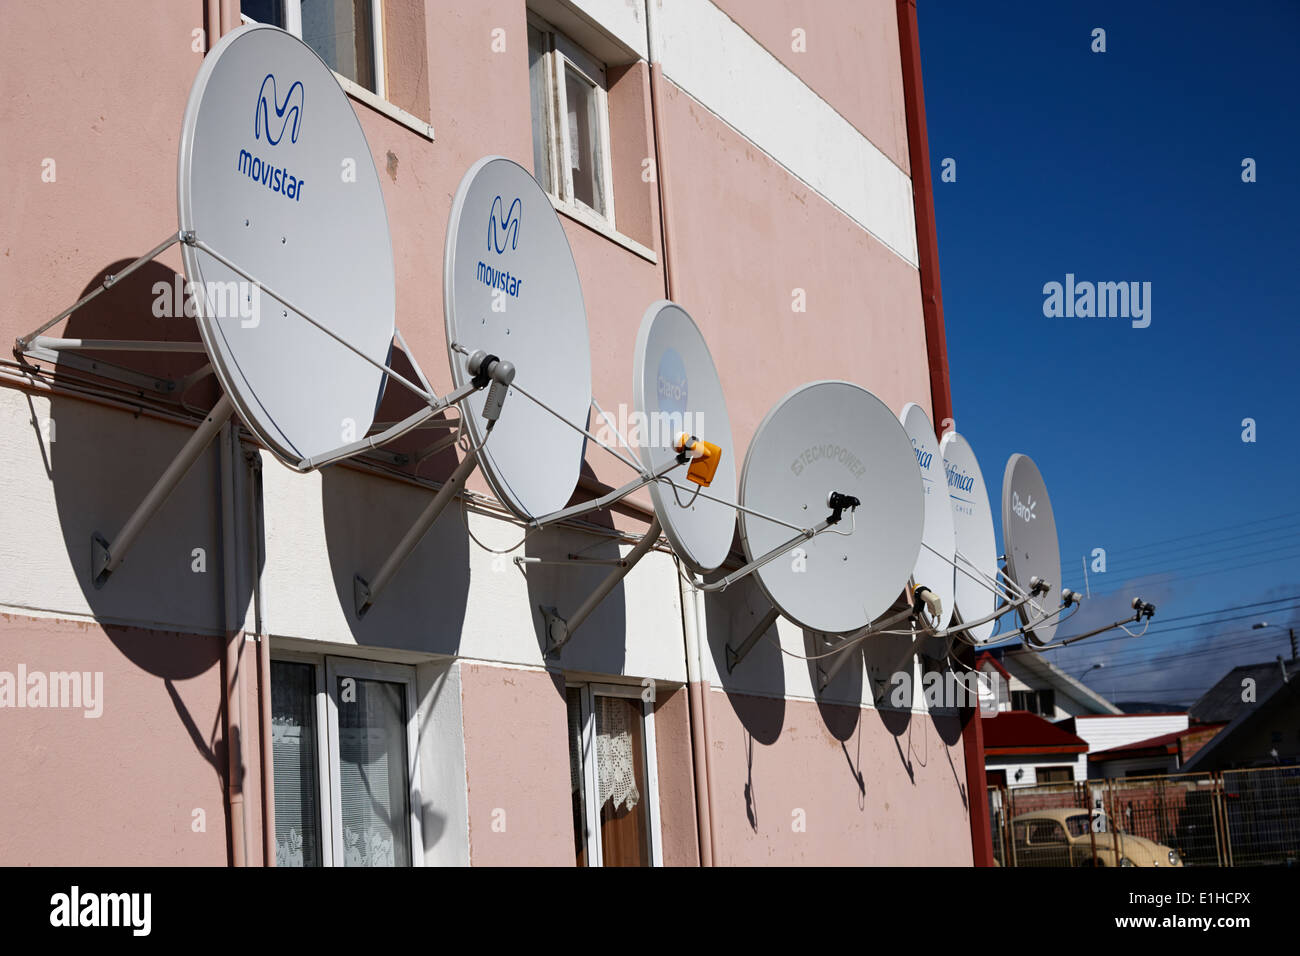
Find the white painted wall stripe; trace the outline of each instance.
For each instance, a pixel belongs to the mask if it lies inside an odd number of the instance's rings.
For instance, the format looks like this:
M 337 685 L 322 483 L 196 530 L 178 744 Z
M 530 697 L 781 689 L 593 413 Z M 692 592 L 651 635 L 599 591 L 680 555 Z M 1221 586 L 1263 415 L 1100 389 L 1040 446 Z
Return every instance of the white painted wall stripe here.
M 832 107 L 709 0 L 671 0 L 656 7 L 655 20 L 664 73 L 673 82 L 914 267 L 919 264 L 910 178 Z

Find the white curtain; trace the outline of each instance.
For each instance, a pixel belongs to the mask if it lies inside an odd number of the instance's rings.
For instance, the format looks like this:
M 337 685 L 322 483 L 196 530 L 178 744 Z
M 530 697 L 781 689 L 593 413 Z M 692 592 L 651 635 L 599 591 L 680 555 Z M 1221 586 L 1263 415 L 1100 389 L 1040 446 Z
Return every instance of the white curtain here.
M 636 782 L 636 767 L 633 736 L 628 727 L 629 703 L 625 699 L 596 696 L 595 700 L 596 716 L 596 754 L 599 783 L 599 805 L 603 807 L 606 801 L 613 799 L 613 809 L 617 811 L 623 808 L 630 810 L 636 807 L 641 798 Z

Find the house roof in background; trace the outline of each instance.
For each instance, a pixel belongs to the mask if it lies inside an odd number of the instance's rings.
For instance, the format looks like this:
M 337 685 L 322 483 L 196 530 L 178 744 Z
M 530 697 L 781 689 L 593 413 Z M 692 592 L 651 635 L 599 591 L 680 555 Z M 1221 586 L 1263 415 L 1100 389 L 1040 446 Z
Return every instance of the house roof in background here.
M 982 718 L 982 728 L 986 755 L 1001 755 L 1059 753 L 1077 754 L 1087 752 L 1088 744 L 1076 735 L 1034 714 L 1024 711 L 1001 712 L 995 716 Z
M 1189 718 L 1196 723 L 1226 723 L 1232 721 L 1272 695 L 1283 684 L 1281 668 L 1276 660 L 1235 667 L 1208 690 L 1189 709 Z M 1243 683 L 1247 678 L 1255 681 L 1254 702 L 1242 701 Z M 1295 675 L 1299 660 L 1285 661 L 1288 675 Z
M 1043 653 L 1019 649 L 1011 649 L 1004 652 L 1002 660 L 1024 669 L 1037 680 L 1054 688 L 1099 713 L 1117 715 L 1123 713 L 1116 705 L 1078 680 L 1072 677 L 1050 662 Z
M 1179 740 L 1185 736 L 1204 733 L 1209 728 L 1201 725 L 1197 725 L 1138 741 L 1095 752 L 1089 754 L 1089 761 L 1106 760 L 1144 756 L 1160 756 L 1177 754 L 1179 750 Z

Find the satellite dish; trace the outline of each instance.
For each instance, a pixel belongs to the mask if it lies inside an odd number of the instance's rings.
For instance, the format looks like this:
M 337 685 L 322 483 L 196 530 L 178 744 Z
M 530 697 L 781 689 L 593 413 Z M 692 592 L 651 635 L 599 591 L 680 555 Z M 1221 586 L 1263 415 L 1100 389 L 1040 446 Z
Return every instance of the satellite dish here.
M 571 426 L 586 426 L 592 397 L 590 346 L 581 286 L 567 238 L 549 197 L 525 168 L 506 158 L 491 156 L 479 160 L 465 174 L 454 197 L 448 224 L 444 265 L 444 308 L 452 375 L 457 387 L 472 380 L 464 353 L 479 350 L 512 360 L 517 368 L 515 384 L 535 400 L 519 397 L 495 426 L 492 441 L 481 451 L 481 464 L 498 499 L 520 518 L 527 520 L 561 510 L 573 494 L 583 459 L 585 436 Z M 486 396 L 480 393 L 460 404 L 467 428 L 476 445 L 484 443 L 489 425 L 482 412 Z
M 1002 498 L 1002 524 L 1008 576 L 1025 592 L 1030 591 L 1030 579 L 1035 577 L 1050 584 L 1051 590 L 1020 606 L 1019 613 L 1028 636 L 1044 644 L 1051 641 L 1057 629 L 1056 605 L 1060 604 L 1056 596 L 1062 593 L 1059 545 L 1053 511 L 1044 481 L 1035 463 L 1025 454 L 1013 454 L 1008 461 L 1004 475 Z
M 892 605 L 903 591 L 920 549 L 924 519 L 924 498 L 919 468 L 906 430 L 883 402 L 861 387 L 843 381 L 824 381 L 803 385 L 785 396 L 766 416 L 754 436 L 743 467 L 740 488 L 741 505 L 799 528 L 810 528 L 827 514 L 829 493 L 854 496 L 861 504 L 832 529 L 804 543 L 800 548 L 755 570 L 761 588 L 786 617 L 807 629 L 824 633 L 846 633 L 862 629 Z M 787 541 L 792 533 L 789 527 L 741 511 L 739 520 L 742 543 L 750 561 Z
M 939 620 L 931 622 L 935 630 L 944 630 L 950 620 L 954 603 L 955 569 L 955 537 L 952 507 L 948 494 L 943 458 L 931 421 L 923 409 L 915 403 L 909 403 L 903 407 L 900 419 L 911 441 L 913 451 L 921 473 L 924 495 L 924 526 L 921 547 L 912 574 L 914 584 L 928 588 L 940 599 L 942 611 Z
M 955 431 L 948 431 L 938 444 L 944 464 L 952 510 L 957 556 L 955 576 L 955 608 L 963 620 L 974 621 L 992 614 L 995 609 L 996 594 L 993 589 L 998 578 L 997 548 L 987 490 L 976 458 L 968 442 Z M 972 640 L 983 642 L 992 636 L 995 622 L 987 621 L 965 631 Z
M 705 498 L 694 493 L 700 487 L 687 480 L 684 469 L 648 486 L 658 519 L 674 551 L 698 574 L 720 567 L 730 552 L 736 525 L 736 462 L 730 422 L 720 380 L 706 342 L 690 315 L 676 304 L 663 299 L 651 305 L 644 315 L 635 345 L 633 386 L 634 408 L 638 414 L 633 441 L 645 470 L 653 472 L 678 458 L 677 441 L 682 432 L 720 447 L 720 458 Z
M 249 24 L 225 36 L 204 59 L 190 93 L 182 127 L 178 175 L 179 222 L 182 232 L 190 232 L 369 358 L 386 364 L 395 330 L 394 266 L 385 207 L 371 152 L 351 104 L 329 67 L 304 42 L 276 27 Z M 207 294 L 196 295 L 198 327 L 215 373 L 245 424 L 280 458 L 292 465 L 365 436 L 373 424 L 386 374 L 200 248 L 185 243 L 181 249 L 188 279 Z

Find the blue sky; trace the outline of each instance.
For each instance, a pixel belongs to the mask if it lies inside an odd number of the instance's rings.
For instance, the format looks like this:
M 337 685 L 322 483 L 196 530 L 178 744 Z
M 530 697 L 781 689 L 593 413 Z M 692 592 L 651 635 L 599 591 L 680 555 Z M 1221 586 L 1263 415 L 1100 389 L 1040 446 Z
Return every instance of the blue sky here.
M 1202 612 L 1300 595 L 1300 366 L 1300 186 L 1300 137 L 1295 104 L 1300 66 L 1300 5 L 1285 0 L 1246 3 L 918 3 L 940 264 L 956 426 L 972 443 L 993 496 L 997 524 L 1003 467 L 1013 451 L 1033 456 L 1048 483 L 1058 524 L 1065 586 L 1084 590 L 1081 556 L 1105 547 L 1108 572 L 1088 575 L 1094 597 L 1062 636 L 1085 620 L 1115 619 L 1136 592 L 1159 606 L 1148 637 L 1094 639 L 1057 653 L 1053 660 L 1074 676 L 1100 661 L 1086 682 L 1113 699 L 1189 703 L 1235 664 L 1271 659 L 1287 649 L 1285 624 L 1300 626 L 1300 598 L 1209 616 Z M 1150 283 L 1150 326 L 1133 329 L 1130 319 L 1045 317 L 1043 286 L 1069 273 L 1078 281 Z M 1106 53 L 1092 53 L 1093 29 L 1105 29 Z M 1242 161 L 1255 159 L 1257 182 L 1242 182 Z M 1242 441 L 1244 418 L 1256 421 L 1256 442 Z M 955 160 L 956 182 L 941 181 L 945 158 Z

